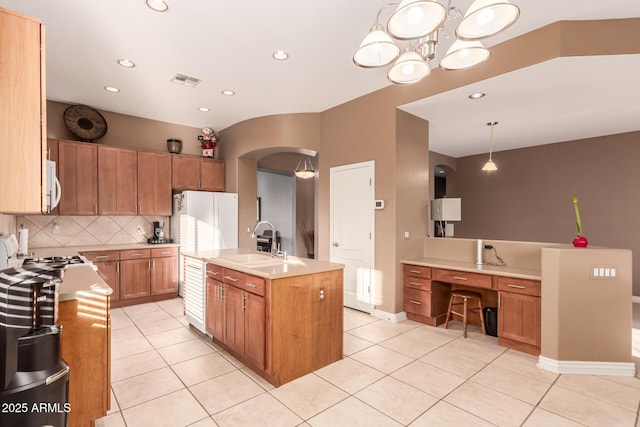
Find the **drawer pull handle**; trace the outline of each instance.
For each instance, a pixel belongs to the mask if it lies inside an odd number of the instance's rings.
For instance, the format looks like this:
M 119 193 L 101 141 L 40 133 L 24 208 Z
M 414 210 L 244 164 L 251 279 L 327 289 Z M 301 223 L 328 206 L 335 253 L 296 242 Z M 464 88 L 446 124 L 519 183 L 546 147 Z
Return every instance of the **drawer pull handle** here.
M 419 270 L 408 270 L 412 273 L 420 274 L 422 272 Z
M 131 256 L 142 256 L 142 253 L 133 253 L 131 254 L 129 255 Z
M 232 281 L 235 282 L 239 281 L 239 279 L 231 277 L 232 276 L 224 276 L 224 278 Z
M 418 305 L 421 305 L 421 302 L 413 300 L 409 300 L 410 303 Z
M 173 252 L 169 251 L 165 251 L 161 252 L 161 254 L 170 254 Z
M 465 281 L 469 280 L 468 279 L 467 277 L 455 276 L 453 276 L 453 279 Z
M 94 258 L 99 259 L 109 258 L 109 256 L 108 255 L 105 255 L 101 256 L 97 256 Z
M 206 270 L 207 273 L 214 275 L 218 275 L 219 273 L 215 271 L 210 270 Z
M 526 286 L 516 285 L 512 284 L 508 284 L 508 287 L 513 288 L 522 289 L 526 289 Z
M 257 285 L 255 284 L 250 283 L 246 283 L 246 286 L 248 286 L 252 288 L 257 288 Z
M 409 282 L 410 285 L 419 286 L 421 286 L 421 284 L 417 282 Z

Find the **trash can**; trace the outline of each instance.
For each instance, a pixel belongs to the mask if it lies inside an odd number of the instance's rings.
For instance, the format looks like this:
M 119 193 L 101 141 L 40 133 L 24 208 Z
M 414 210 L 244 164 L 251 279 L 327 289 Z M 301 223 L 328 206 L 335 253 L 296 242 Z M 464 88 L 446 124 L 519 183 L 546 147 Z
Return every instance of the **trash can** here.
M 498 315 L 496 307 L 484 307 L 483 312 L 485 320 L 485 324 L 487 335 L 498 337 L 497 331 Z

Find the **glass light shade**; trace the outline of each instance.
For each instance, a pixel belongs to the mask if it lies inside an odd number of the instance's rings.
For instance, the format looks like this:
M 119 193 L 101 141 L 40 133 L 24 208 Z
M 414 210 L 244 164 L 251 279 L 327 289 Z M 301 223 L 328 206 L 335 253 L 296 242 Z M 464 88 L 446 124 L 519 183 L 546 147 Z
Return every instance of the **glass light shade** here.
M 402 0 L 393 14 L 389 19 L 387 26 L 387 31 L 394 37 L 400 40 L 405 40 L 423 37 L 432 33 L 444 23 L 447 15 L 447 11 L 443 5 L 435 1 L 427 0 Z
M 456 29 L 456 36 L 463 40 L 476 40 L 494 35 L 510 27 L 518 18 L 521 10 L 515 5 L 506 0 L 475 0 L 468 9 L 462 21 Z
M 429 64 L 424 61 L 415 51 L 407 51 L 400 56 L 396 62 L 390 69 L 387 76 L 390 81 L 397 84 L 409 84 L 418 82 L 429 74 L 431 70 Z
M 482 168 L 483 171 L 496 171 L 497 169 L 497 167 L 493 160 L 490 158 L 484 165 Z
M 300 160 L 294 172 L 295 176 L 303 179 L 307 179 L 311 178 L 315 176 L 315 171 L 311 162 L 306 156 L 304 160 Z
M 386 33 L 379 26 L 371 31 L 364 39 L 353 57 L 353 62 L 360 67 L 371 68 L 384 66 L 389 64 L 397 58 L 400 52 L 400 48 L 394 43 L 390 36 Z
M 165 2 L 161 0 L 146 0 L 146 3 L 148 7 L 156 11 L 160 12 L 164 12 L 168 10 L 168 4 Z
M 440 67 L 447 70 L 458 70 L 472 67 L 481 63 L 489 59 L 490 53 L 488 49 L 484 48 L 481 42 L 477 41 L 472 41 L 456 40 L 448 50 L 445 56 L 440 63 Z

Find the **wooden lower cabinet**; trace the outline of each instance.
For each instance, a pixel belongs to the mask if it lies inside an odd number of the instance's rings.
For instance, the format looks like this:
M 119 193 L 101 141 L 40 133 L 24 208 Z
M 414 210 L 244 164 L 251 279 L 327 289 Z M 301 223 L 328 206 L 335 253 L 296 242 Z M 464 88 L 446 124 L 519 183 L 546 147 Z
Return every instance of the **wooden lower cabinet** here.
M 110 406 L 110 391 L 111 325 L 109 296 L 85 293 L 80 300 L 60 301 L 58 305 L 58 323 L 62 325 L 61 357 L 70 366 L 69 377 L 69 401 L 71 409 L 68 415 L 68 426 L 92 426 L 94 420 L 105 416 Z
M 220 274 L 212 275 L 221 267 L 207 263 L 207 296 L 206 319 L 207 331 L 212 335 L 214 340 L 245 364 L 276 387 L 341 359 L 343 354 L 343 270 L 338 270 L 271 280 L 224 268 L 224 282 L 213 277 L 221 278 Z
M 407 318 L 434 326 L 440 325 L 445 321 L 449 298 L 449 287 L 439 282 L 431 280 L 432 272 L 430 267 L 417 266 L 404 264 L 403 267 L 403 309 L 407 314 Z
M 498 329 L 499 343 L 522 351 L 536 355 L 540 354 L 541 336 L 541 283 L 537 281 L 501 277 L 496 280 L 499 293 L 498 322 Z
M 111 301 L 112 307 L 117 307 L 171 298 L 177 296 L 178 288 L 178 247 L 164 247 L 162 248 L 143 248 L 139 250 L 116 250 L 83 252 L 82 254 L 95 264 L 101 277 L 113 290 Z

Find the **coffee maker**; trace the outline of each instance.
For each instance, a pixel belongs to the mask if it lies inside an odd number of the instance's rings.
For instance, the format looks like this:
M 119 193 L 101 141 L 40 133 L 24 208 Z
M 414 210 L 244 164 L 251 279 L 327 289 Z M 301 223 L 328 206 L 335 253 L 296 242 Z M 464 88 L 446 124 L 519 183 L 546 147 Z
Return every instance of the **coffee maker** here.
M 152 238 L 147 239 L 148 243 L 153 244 L 172 243 L 172 239 L 165 238 L 164 227 L 164 221 L 153 221 L 154 234 Z
M 10 268 L 0 271 L 0 340 L 3 350 L 0 354 L 0 400 L 3 405 L 0 415 L 0 426 L 6 427 L 67 426 L 67 414 L 71 409 L 68 402 L 69 366 L 61 359 L 60 350 L 61 325 L 55 324 L 57 304 L 57 287 L 62 277 L 63 271 L 62 266 L 36 264 L 27 266 Z

